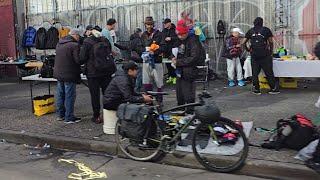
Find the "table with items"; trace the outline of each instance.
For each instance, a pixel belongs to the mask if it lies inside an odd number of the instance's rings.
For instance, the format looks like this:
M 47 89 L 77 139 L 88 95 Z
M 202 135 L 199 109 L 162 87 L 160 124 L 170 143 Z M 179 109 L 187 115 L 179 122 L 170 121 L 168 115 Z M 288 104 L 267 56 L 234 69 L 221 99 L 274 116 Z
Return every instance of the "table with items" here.
M 48 84 L 48 95 L 51 95 L 51 83 L 53 82 L 57 82 L 57 79 L 53 78 L 44 78 L 39 75 L 41 74 L 34 74 L 36 75 L 25 76 L 27 77 L 22 77 L 22 81 L 29 81 L 30 83 L 30 95 L 32 106 L 32 112 L 34 111 L 33 106 L 33 98 L 34 100 L 33 93 L 33 89 L 34 85 L 40 84 L 40 83 L 47 82 Z M 85 85 L 87 86 L 87 84 L 83 82 L 87 80 L 87 79 L 85 75 L 81 74 L 81 82 Z M 38 83 L 36 83 L 37 81 Z

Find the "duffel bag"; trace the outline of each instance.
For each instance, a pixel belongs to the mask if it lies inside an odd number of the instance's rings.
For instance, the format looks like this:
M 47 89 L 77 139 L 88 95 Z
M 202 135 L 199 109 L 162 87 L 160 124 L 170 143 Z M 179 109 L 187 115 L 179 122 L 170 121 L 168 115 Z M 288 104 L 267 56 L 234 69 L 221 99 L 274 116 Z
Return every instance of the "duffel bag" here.
M 147 137 L 149 132 L 149 128 L 152 120 L 152 116 L 153 108 L 149 106 L 144 105 L 130 104 L 121 104 L 118 109 L 117 112 L 117 116 L 121 124 L 120 128 L 119 129 L 119 134 L 122 136 L 133 139 L 140 140 L 141 140 Z

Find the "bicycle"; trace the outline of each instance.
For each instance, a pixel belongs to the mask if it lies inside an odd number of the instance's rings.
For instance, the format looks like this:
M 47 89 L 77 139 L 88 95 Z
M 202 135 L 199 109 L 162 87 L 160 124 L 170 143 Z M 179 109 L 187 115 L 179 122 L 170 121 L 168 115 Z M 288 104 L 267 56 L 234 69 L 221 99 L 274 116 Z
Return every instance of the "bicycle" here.
M 121 126 L 120 120 L 116 123 L 116 142 L 121 151 L 128 157 L 134 160 L 141 161 L 156 161 L 163 157 L 168 153 L 173 153 L 181 139 L 181 135 L 199 119 L 200 124 L 195 127 L 192 137 L 192 151 L 197 161 L 207 169 L 211 171 L 224 173 L 236 171 L 243 167 L 248 154 L 249 146 L 248 141 L 241 127 L 240 127 L 231 120 L 220 116 L 217 120 L 210 122 L 203 121 L 195 115 L 191 115 L 189 120 L 184 124 L 179 124 L 179 122 L 174 123 L 173 117 L 170 121 L 161 120 L 161 115 L 163 119 L 165 114 L 184 108 L 191 107 L 199 107 L 207 105 L 203 98 L 208 98 L 208 94 L 200 94 L 199 97 L 200 101 L 195 103 L 187 104 L 180 106 L 173 107 L 163 111 L 161 106 L 156 103 L 152 119 L 153 123 L 156 127 L 155 133 L 150 137 L 143 139 L 143 142 L 138 143 L 130 138 L 123 137 L 118 133 Z M 220 126 L 223 130 L 222 126 L 237 135 L 237 140 L 235 144 L 231 143 L 225 143 L 221 142 L 220 136 L 218 131 Z M 237 159 L 234 159 L 224 151 L 218 153 L 212 152 L 213 149 L 224 150 L 231 152 L 235 150 L 238 146 L 242 147 L 238 153 L 234 154 L 235 152 L 231 153 L 231 155 L 236 155 Z M 161 95 L 168 95 L 167 93 L 147 92 L 154 97 Z M 208 146 L 208 150 L 204 149 Z M 224 166 L 223 164 L 228 164 Z

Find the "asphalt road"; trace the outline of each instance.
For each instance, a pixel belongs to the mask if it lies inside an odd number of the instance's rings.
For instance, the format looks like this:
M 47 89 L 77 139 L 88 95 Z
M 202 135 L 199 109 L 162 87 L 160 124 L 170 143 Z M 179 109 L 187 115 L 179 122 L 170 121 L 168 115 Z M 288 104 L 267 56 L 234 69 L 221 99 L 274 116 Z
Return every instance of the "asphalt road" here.
M 81 172 L 74 165 L 63 162 L 58 162 L 59 159 L 72 159 L 84 164 L 95 172 L 106 173 L 107 179 L 114 180 L 185 180 L 192 180 L 196 179 L 207 180 L 211 179 L 220 180 L 251 180 L 262 179 L 258 178 L 238 175 L 213 173 L 203 170 L 190 169 L 158 164 L 138 162 L 100 154 L 73 152 L 69 152 L 49 149 L 37 149 L 23 145 L 18 145 L 6 143 L 0 143 L 0 179 L 7 180 L 58 180 L 67 179 L 68 175 Z

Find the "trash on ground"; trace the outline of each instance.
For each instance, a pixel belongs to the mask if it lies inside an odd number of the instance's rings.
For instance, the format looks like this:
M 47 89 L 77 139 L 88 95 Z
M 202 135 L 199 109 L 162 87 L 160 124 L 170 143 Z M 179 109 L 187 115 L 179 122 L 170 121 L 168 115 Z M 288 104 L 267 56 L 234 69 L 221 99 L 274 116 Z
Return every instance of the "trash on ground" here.
M 81 172 L 82 173 L 72 173 L 68 175 L 68 179 L 83 180 L 89 180 L 96 179 L 107 178 L 107 176 L 105 172 L 96 172 L 94 171 L 90 168 L 84 164 L 71 159 L 59 159 L 58 161 L 59 163 L 64 162 L 70 164 L 72 164 L 78 168 Z

